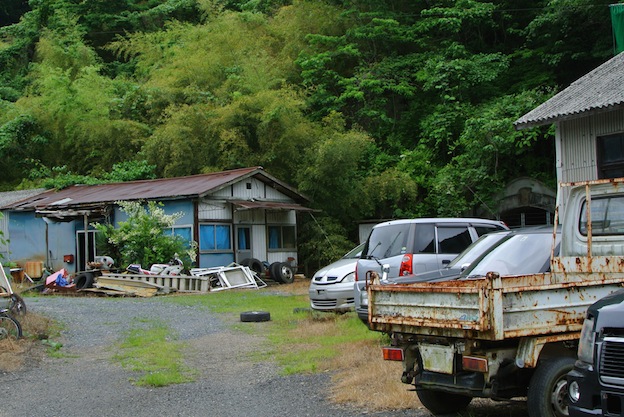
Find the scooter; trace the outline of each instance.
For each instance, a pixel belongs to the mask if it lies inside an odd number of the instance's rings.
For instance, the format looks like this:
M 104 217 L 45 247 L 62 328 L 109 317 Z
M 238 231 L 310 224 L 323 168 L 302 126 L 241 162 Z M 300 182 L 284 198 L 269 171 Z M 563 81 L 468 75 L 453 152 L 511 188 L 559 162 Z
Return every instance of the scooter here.
M 144 275 L 170 275 L 174 276 L 183 275 L 184 266 L 182 262 L 176 254 L 170 262 L 166 264 L 152 264 L 150 269 L 143 269 L 140 264 L 130 264 L 126 269 L 127 272 Z

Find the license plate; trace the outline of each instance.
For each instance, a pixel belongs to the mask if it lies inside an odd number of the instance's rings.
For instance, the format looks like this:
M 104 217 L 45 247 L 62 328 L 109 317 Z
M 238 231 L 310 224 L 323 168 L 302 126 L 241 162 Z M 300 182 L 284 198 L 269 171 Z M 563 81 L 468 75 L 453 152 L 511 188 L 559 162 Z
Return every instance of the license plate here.
M 420 344 L 419 347 L 421 355 L 423 366 L 424 369 L 429 371 L 447 374 L 453 374 L 454 368 L 454 347 L 452 346 L 435 345 L 427 344 Z
M 327 291 L 323 289 L 319 289 L 321 290 L 317 290 L 317 294 L 320 295 L 325 293 Z

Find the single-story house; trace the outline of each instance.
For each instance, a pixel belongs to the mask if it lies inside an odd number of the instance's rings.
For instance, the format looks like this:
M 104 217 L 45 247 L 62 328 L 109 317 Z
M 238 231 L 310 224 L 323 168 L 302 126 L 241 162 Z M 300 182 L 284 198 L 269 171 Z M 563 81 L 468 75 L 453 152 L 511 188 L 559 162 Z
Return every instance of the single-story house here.
M 60 190 L 49 190 L 0 207 L 7 217 L 11 260 L 23 264 L 30 261 L 39 261 L 53 270 L 64 268 L 71 273 L 85 269 L 86 264 L 99 255 L 95 237 L 97 232 L 91 224 L 95 222 L 114 224 L 126 219 L 125 214 L 116 203 L 120 201 L 160 201 L 166 214 L 183 213 L 170 232 L 198 243 L 197 267 L 209 267 L 225 265 L 247 259 L 254 259 L 264 262 L 297 262 L 296 229 L 296 212 L 312 210 L 305 207 L 309 199 L 290 186 L 266 173 L 262 167 L 251 167 L 220 172 L 183 177 L 93 185 L 76 185 Z
M 579 79 L 544 103 L 526 114 L 514 122 L 516 129 L 523 129 L 555 123 L 556 129 L 555 143 L 557 180 L 563 183 L 610 178 L 624 177 L 624 53 L 620 53 Z M 558 195 L 559 202 L 564 201 L 566 196 Z

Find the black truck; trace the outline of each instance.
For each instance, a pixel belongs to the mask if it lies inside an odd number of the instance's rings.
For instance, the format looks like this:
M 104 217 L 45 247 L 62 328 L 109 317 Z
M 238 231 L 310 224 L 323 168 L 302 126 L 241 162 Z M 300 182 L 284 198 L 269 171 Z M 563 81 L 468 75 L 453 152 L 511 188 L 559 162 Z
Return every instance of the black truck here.
M 580 336 L 578 351 L 578 358 L 572 371 L 567 375 L 568 387 L 569 413 L 570 417 L 603 416 L 624 416 L 624 290 L 620 290 L 599 300 L 589 307 Z

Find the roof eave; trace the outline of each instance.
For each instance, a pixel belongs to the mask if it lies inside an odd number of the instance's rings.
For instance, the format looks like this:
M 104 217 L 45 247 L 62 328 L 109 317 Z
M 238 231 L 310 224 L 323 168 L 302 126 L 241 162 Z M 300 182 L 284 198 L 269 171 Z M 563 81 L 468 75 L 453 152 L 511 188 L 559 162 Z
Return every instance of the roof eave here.
M 548 117 L 543 119 L 530 119 L 521 122 L 517 121 L 513 123 L 516 130 L 520 130 L 552 124 L 581 118 L 609 112 L 623 108 L 624 108 L 624 103 L 618 103 L 598 108 L 590 109 L 574 113 Z

